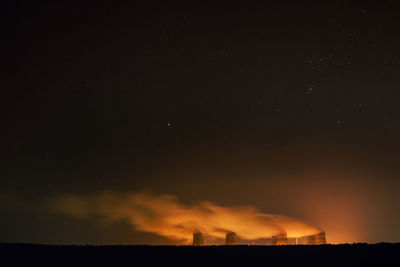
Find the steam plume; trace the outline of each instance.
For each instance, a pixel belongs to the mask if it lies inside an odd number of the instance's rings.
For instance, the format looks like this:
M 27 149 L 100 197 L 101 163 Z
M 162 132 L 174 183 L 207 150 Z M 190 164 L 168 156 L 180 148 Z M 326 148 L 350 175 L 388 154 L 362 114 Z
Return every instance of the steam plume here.
M 208 236 L 216 238 L 224 238 L 227 232 L 235 232 L 240 238 L 251 240 L 268 237 L 284 233 L 290 238 L 294 238 L 308 235 L 319 234 L 321 230 L 303 221 L 285 216 L 261 213 L 252 207 L 228 207 L 220 206 L 210 202 L 202 202 L 189 206 L 179 203 L 175 197 L 170 195 L 163 195 L 157 196 L 144 193 L 127 193 L 104 192 L 97 194 L 83 196 L 71 195 L 65 195 L 57 197 L 51 200 L 52 208 L 59 212 L 76 217 L 85 218 L 100 218 L 109 221 L 115 221 L 124 220 L 131 224 L 136 230 L 150 232 L 175 240 L 190 241 L 194 232 L 201 232 Z

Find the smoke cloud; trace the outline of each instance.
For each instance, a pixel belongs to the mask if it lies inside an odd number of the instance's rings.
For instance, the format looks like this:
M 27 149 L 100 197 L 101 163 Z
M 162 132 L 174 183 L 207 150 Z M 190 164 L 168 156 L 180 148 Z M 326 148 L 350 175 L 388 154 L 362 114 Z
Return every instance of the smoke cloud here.
M 179 202 L 176 197 L 169 195 L 154 195 L 146 193 L 127 193 L 104 192 L 96 194 L 80 196 L 76 195 L 63 195 L 51 199 L 50 203 L 52 210 L 68 215 L 84 219 L 95 219 L 113 222 L 123 220 L 132 225 L 136 230 L 154 233 L 171 239 L 189 243 L 194 232 L 201 232 L 212 238 L 224 238 L 227 232 L 234 232 L 241 238 L 248 240 L 271 237 L 271 236 L 286 233 L 288 238 L 293 238 L 320 233 L 322 230 L 300 220 L 285 216 L 262 213 L 253 207 L 225 207 L 206 201 L 191 205 L 184 205 Z

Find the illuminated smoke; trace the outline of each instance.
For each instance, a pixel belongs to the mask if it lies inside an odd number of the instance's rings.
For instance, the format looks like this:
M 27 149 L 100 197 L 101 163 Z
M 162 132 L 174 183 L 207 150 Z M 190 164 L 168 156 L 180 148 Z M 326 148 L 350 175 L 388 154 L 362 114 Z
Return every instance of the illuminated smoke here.
M 136 230 L 155 233 L 173 240 L 180 240 L 187 243 L 191 242 L 194 233 L 200 232 L 212 238 L 224 238 L 228 232 L 235 232 L 239 238 L 250 240 L 265 238 L 282 234 L 286 234 L 288 238 L 296 238 L 320 233 L 322 230 L 300 220 L 280 215 L 261 213 L 252 207 L 226 207 L 217 205 L 210 202 L 201 202 L 191 206 L 180 204 L 174 196 L 166 195 L 157 196 L 143 193 L 132 193 L 126 194 L 110 192 L 83 196 L 69 195 L 60 196 L 51 200 L 51 207 L 59 212 L 76 217 L 92 219 L 96 218 L 112 222 L 123 220 L 131 224 Z

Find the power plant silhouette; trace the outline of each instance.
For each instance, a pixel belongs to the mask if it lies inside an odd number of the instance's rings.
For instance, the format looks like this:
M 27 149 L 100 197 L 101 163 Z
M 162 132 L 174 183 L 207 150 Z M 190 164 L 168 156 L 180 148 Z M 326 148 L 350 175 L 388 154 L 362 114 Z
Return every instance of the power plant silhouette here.
M 276 235 L 271 237 L 272 241 L 272 245 L 288 245 L 288 239 L 286 233 L 281 233 L 283 234 Z
M 237 236 L 236 235 L 234 232 L 228 232 L 227 234 L 226 232 L 225 245 L 235 245 L 236 243 Z
M 310 245 L 321 245 L 326 244 L 325 230 L 319 233 L 314 235 L 304 236 L 295 239 L 295 244 Z M 288 245 L 289 243 L 288 238 L 286 233 L 280 233 L 282 234 L 275 235 L 270 237 L 271 245 Z M 195 232 L 193 235 L 193 246 L 201 246 L 205 245 L 203 233 L 199 232 Z M 237 234 L 233 232 L 227 232 L 225 238 L 225 245 L 237 245 Z
M 197 233 L 193 233 L 193 246 L 202 246 L 204 245 L 204 241 L 203 234 L 200 232 L 195 232 Z

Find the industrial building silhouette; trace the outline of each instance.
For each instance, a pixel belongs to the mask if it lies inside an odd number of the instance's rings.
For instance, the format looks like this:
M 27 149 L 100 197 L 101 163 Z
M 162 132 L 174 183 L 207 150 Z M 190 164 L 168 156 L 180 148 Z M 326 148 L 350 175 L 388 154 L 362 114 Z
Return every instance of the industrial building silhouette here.
M 312 245 L 321 245 L 326 243 L 325 231 L 321 231 L 321 232 L 314 235 L 304 236 L 299 238 L 295 238 L 295 244 Z M 294 243 L 290 243 L 286 233 L 282 233 L 280 234 L 269 237 L 271 245 L 277 245 L 275 246 L 292 244 Z M 203 233 L 199 232 L 195 232 L 193 235 L 193 246 L 201 246 L 205 245 Z M 227 232 L 225 238 L 225 245 L 237 245 L 237 234 L 233 232 Z M 294 242 L 294 239 L 292 237 L 292 241 L 290 242 Z

